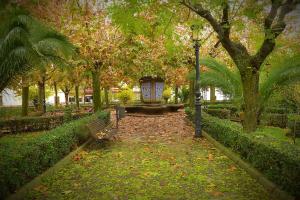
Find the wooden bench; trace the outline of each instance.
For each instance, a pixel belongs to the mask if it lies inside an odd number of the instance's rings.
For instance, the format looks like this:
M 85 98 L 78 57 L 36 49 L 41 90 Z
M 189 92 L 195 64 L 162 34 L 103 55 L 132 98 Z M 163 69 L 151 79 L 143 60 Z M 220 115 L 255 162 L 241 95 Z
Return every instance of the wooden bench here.
M 99 140 L 104 140 L 109 139 L 116 134 L 117 130 L 113 128 L 112 123 L 108 123 L 108 125 L 105 121 L 97 119 L 93 121 L 88 124 L 87 125 L 88 130 L 89 128 L 90 134 L 96 141 Z

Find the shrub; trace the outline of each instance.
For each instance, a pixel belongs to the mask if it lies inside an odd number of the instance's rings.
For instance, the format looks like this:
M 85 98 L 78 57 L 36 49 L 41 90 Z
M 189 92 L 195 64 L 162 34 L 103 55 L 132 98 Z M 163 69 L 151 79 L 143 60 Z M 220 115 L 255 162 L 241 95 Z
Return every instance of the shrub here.
M 239 110 L 237 106 L 230 104 L 211 104 L 207 106 L 209 109 L 225 109 L 230 110 L 230 114 L 232 115 L 236 113 L 237 113 L 238 109 Z
M 213 102 L 213 101 L 208 100 L 204 100 L 204 105 L 208 105 L 221 104 L 232 104 L 233 102 L 229 100 L 218 100 Z
M 217 118 L 203 112 L 202 117 L 202 123 L 203 129 L 215 139 L 224 145 L 230 148 L 235 152 L 239 154 L 242 158 L 250 163 L 272 181 L 294 196 L 299 197 L 300 195 L 300 151 L 299 147 L 263 134 L 257 132 L 249 134 L 243 132 L 240 124 L 223 119 Z M 189 109 L 187 113 L 193 113 Z
M 266 113 L 269 113 L 282 114 L 288 113 L 290 111 L 286 108 L 280 107 L 267 107 L 265 110 Z
M 287 125 L 289 129 L 290 128 L 292 132 L 293 135 L 294 131 L 296 135 L 300 135 L 300 115 L 292 114 L 290 115 L 288 115 L 288 121 Z
M 63 120 L 64 122 L 68 122 L 72 120 L 72 108 L 71 107 L 67 107 L 64 109 L 64 113 Z
M 288 118 L 286 114 L 279 114 L 271 113 L 269 114 L 263 114 L 262 119 L 263 124 L 270 126 L 273 126 L 283 128 L 287 127 Z
M 56 127 L 64 123 L 64 116 L 40 116 L 38 117 L 24 117 L 12 119 L 0 120 L 0 134 L 3 130 L 4 132 L 8 131 L 12 133 L 24 132 L 31 131 L 35 131 L 48 130 Z M 78 119 L 91 114 L 89 113 L 79 113 L 71 116 L 72 119 Z
M 5 118 L 20 117 L 22 112 L 22 108 L 19 106 L 3 107 L 1 105 L 0 110 L 0 118 L 5 119 Z M 29 112 L 33 112 L 34 111 L 34 107 L 30 106 L 28 109 Z
M 226 109 L 209 109 L 211 108 L 204 110 L 211 115 L 217 117 L 221 118 L 222 119 L 229 119 L 230 117 L 230 111 Z
M 185 112 L 189 120 L 194 122 L 194 120 L 195 110 L 190 108 L 191 107 L 185 107 Z
M 131 90 L 127 89 L 123 90 L 118 94 L 118 96 L 119 100 L 125 105 L 130 101 L 133 99 L 134 95 L 134 94 Z
M 40 174 L 48 168 L 52 166 L 70 152 L 78 145 L 87 140 L 89 136 L 89 132 L 85 125 L 96 117 L 101 118 L 108 115 L 100 112 L 95 115 L 89 116 L 76 121 L 74 121 L 65 124 L 50 131 L 41 134 L 41 136 L 32 138 L 32 140 L 25 144 L 23 146 L 19 151 L 9 152 L 8 148 L 1 148 L 0 151 L 0 199 L 4 198 L 29 181 Z
M 168 101 L 171 97 L 172 92 L 171 88 L 166 88 L 163 92 L 162 96 L 163 96 L 164 101 L 165 99 L 165 103 L 168 103 Z

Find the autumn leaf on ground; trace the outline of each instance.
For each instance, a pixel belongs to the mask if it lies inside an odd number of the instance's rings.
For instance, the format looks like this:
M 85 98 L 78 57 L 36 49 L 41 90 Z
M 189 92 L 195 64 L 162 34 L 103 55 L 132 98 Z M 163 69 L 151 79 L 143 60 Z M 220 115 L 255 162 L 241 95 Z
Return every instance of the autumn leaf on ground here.
M 237 169 L 234 165 L 231 165 L 228 170 L 228 171 L 232 171 L 231 172 Z
M 81 155 L 80 154 L 76 154 L 73 158 L 74 161 L 79 161 L 81 159 Z
M 210 161 L 214 160 L 214 158 L 213 154 L 209 154 L 208 157 L 209 162 Z
M 39 185 L 35 187 L 34 190 L 38 191 L 39 192 L 44 193 L 49 189 L 45 186 L 43 185 Z
M 218 191 L 214 191 L 210 192 L 211 195 L 215 197 L 219 197 L 223 195 L 223 193 Z

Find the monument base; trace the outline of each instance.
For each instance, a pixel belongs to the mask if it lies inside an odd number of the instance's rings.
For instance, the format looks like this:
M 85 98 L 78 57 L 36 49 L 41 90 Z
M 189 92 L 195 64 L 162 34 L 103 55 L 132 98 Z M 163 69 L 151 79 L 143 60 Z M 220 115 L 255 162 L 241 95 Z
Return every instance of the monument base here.
M 162 114 L 166 112 L 177 112 L 178 110 L 179 109 L 184 107 L 184 105 L 182 104 L 138 104 L 140 105 L 135 105 L 125 106 L 125 109 L 127 113 L 135 113 L 152 114 Z

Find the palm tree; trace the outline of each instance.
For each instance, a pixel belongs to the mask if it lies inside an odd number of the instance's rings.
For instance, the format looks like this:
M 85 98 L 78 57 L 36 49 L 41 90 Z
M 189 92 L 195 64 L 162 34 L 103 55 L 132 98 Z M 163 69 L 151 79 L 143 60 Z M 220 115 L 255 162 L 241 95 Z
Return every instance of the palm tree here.
M 268 75 L 262 76 L 259 82 L 259 107 L 257 115 L 259 118 L 272 93 L 273 93 L 280 87 L 300 81 L 300 56 L 296 55 L 291 58 L 287 58 L 280 62 L 274 65 L 271 69 Z M 230 95 L 233 100 L 239 105 L 243 105 L 244 103 L 242 86 L 240 74 L 234 69 L 230 69 L 225 65 L 218 62 L 214 59 L 210 58 L 204 58 L 200 60 L 200 64 L 205 66 L 209 69 L 207 71 L 201 74 L 201 81 L 200 83 L 202 87 L 210 86 L 214 86 L 219 88 L 226 94 Z M 265 73 L 262 70 L 261 73 Z
M 43 68 L 50 63 L 63 64 L 67 61 L 64 60 L 74 53 L 74 47 L 65 37 L 54 30 L 42 24 L 23 11 L 18 8 L 16 8 L 9 12 L 3 23 L 3 28 L 0 33 L 0 87 L 0 92 L 4 89 L 15 76 L 23 73 L 32 67 L 38 66 Z M 28 86 L 24 86 L 24 96 L 22 98 L 25 105 L 23 105 L 23 115 L 27 115 L 28 99 Z

